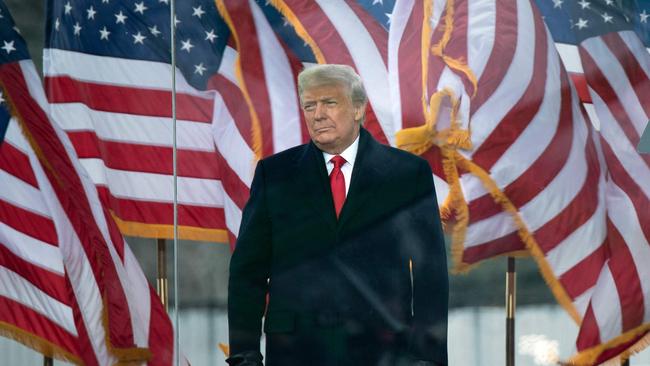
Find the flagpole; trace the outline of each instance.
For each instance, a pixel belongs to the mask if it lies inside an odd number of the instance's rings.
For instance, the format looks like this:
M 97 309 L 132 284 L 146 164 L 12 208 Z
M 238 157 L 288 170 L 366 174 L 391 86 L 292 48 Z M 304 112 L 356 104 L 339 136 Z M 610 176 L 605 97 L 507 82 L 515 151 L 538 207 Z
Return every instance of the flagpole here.
M 167 270 L 166 257 L 167 259 L 166 240 L 160 237 L 157 241 L 157 277 L 156 282 L 157 288 L 157 292 L 164 307 L 167 312 L 169 309 L 168 286 Z
M 172 154 L 173 174 L 173 251 L 174 255 L 173 266 L 174 281 L 173 285 L 174 289 L 174 340 L 175 356 L 174 365 L 180 366 L 179 327 L 179 302 L 178 283 L 179 279 L 178 272 L 178 199 L 177 176 L 177 125 L 176 84 L 176 63 L 175 44 L 176 38 L 175 29 L 176 0 L 170 0 L 170 47 L 172 75 L 171 74 L 172 92 L 171 104 L 172 110 L 172 124 L 173 146 Z
M 53 359 L 52 357 L 44 356 L 43 365 L 44 366 L 53 366 Z
M 506 285 L 506 366 L 515 366 L 515 320 L 516 298 L 516 281 L 515 262 L 515 258 L 509 256 L 507 260 Z

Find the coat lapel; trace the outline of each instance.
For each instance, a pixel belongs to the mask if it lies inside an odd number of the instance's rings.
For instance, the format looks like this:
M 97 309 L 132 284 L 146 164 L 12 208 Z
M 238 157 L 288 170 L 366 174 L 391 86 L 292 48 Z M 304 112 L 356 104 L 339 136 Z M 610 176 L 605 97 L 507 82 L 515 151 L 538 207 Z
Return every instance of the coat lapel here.
M 386 178 L 389 173 L 389 169 L 381 169 L 388 163 L 387 158 L 380 148 L 379 143 L 375 141 L 369 133 L 361 128 L 361 133 L 358 151 L 354 166 L 349 190 L 338 221 L 338 227 L 339 233 L 348 224 L 351 218 L 363 208 L 371 197 L 375 196 L 375 192 L 386 182 Z M 382 197 L 374 197 L 380 199 Z
M 336 229 L 337 224 L 334 210 L 334 206 L 326 168 L 322 153 L 314 144 L 310 142 L 305 147 L 304 153 L 298 157 L 293 176 L 299 195 L 319 213 L 332 230 Z

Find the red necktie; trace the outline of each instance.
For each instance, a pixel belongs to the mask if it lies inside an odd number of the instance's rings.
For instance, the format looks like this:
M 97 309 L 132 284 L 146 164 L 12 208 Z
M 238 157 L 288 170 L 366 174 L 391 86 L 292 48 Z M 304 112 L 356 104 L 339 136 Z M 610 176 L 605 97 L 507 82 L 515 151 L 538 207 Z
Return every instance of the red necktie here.
M 338 218 L 344 203 L 346 195 L 345 183 L 345 179 L 342 171 L 341 170 L 341 166 L 346 163 L 345 159 L 339 155 L 335 155 L 330 161 L 334 164 L 334 167 L 330 174 L 330 182 L 336 214 Z

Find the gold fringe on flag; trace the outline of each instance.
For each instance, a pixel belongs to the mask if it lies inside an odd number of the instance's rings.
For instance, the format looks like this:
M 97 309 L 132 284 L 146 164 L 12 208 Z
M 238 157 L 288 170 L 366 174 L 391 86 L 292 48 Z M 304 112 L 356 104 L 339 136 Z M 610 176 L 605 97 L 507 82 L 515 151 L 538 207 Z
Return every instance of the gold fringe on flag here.
M 163 239 L 174 239 L 174 229 L 173 225 L 161 224 L 153 224 L 122 220 L 113 210 L 109 210 L 121 233 L 124 235 L 148 238 Z M 228 243 L 229 239 L 227 231 L 222 229 L 210 229 L 199 227 L 180 225 L 178 227 L 178 238 L 181 240 L 186 240 L 203 241 L 219 243 Z
M 646 323 L 624 333 L 609 341 L 585 350 L 570 358 L 566 365 L 583 366 L 589 366 L 594 365 L 598 357 L 605 351 L 631 341 L 635 338 L 647 333 L 646 335 L 625 351 L 619 355 L 620 361 L 624 361 L 633 355 L 642 351 L 650 345 L 650 323 Z
M 252 140 L 252 149 L 254 153 L 256 162 L 262 158 L 263 154 L 263 140 L 262 131 L 258 116 L 254 106 L 244 79 L 241 64 L 241 46 L 240 39 L 233 22 L 224 3 L 224 0 L 216 0 L 216 4 L 218 11 L 228 26 L 233 35 L 238 53 L 235 62 L 236 66 L 235 71 L 236 76 L 243 95 L 248 107 L 252 122 L 251 130 Z
M 69 362 L 78 365 L 83 365 L 83 361 L 79 358 L 71 353 L 43 338 L 37 336 L 11 324 L 1 321 L 0 322 L 0 335 L 7 338 L 12 339 L 24 345 L 45 356 Z

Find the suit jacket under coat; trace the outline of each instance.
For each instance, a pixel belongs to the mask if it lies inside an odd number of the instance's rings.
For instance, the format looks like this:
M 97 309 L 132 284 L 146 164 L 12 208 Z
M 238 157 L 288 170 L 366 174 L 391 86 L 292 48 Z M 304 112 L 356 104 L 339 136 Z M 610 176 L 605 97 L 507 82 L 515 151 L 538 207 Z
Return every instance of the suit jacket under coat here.
M 408 354 L 417 359 L 432 360 L 441 365 L 447 363 L 446 343 L 448 288 L 446 254 L 430 168 L 424 160 L 412 154 L 377 143 L 363 128 L 348 194 L 340 215 L 337 220 L 322 152 L 312 143 L 295 147 L 262 160 L 257 165 L 248 202 L 244 210 L 238 239 L 230 264 L 228 315 L 231 354 L 259 349 L 262 318 L 265 314 L 264 329 L 267 335 L 267 358 L 274 334 L 291 334 L 307 323 L 314 326 L 309 332 L 333 326 L 376 334 L 395 334 L 404 338 Z M 408 260 L 412 260 L 412 280 Z M 322 349 L 323 356 L 333 350 Z

